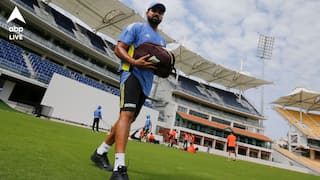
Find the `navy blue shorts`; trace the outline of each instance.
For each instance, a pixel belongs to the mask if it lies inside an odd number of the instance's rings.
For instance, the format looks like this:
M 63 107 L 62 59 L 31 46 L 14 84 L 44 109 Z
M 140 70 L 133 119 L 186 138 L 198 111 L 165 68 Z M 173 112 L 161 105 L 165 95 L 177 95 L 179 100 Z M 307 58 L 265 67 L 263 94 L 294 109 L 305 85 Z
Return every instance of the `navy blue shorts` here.
M 131 73 L 129 76 L 121 86 L 120 89 L 120 111 L 130 111 L 135 113 L 134 117 L 137 117 L 144 103 L 145 103 L 146 97 L 137 78 Z

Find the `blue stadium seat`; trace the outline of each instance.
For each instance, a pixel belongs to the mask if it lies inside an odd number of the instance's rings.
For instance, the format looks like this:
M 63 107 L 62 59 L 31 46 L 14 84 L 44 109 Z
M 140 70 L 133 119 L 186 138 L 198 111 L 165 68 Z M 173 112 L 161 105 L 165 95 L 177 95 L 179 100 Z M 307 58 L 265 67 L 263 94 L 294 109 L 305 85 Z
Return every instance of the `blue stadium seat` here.
M 38 79 L 39 80 L 45 83 L 48 83 L 51 79 L 54 73 L 57 73 L 67 77 L 71 77 L 70 72 L 70 70 L 66 69 L 59 65 L 47 60 L 44 60 L 38 56 L 34 54 L 30 53 L 29 58 L 34 71 L 35 71 L 36 74 Z
M 27 70 L 27 66 L 22 54 L 23 53 L 21 48 L 14 45 L 2 39 L 0 39 L 0 66 L 6 69 L 11 70 L 15 72 L 25 76 L 30 77 L 30 73 L 28 69 Z
M 91 78 L 85 76 L 76 72 L 66 69 L 59 65 L 47 60 L 45 60 L 34 54 L 30 53 L 29 57 L 31 64 L 33 68 L 36 73 L 38 79 L 43 82 L 48 83 L 51 79 L 53 74 L 56 73 L 60 74 L 67 77 L 71 78 L 87 85 L 106 91 L 115 95 L 119 95 L 120 94 L 118 89 L 112 87 L 101 83 Z
M 187 92 L 198 97 L 207 99 L 208 97 L 204 94 L 199 91 L 196 87 L 199 86 L 199 83 L 197 82 L 182 76 L 179 76 L 179 83 L 178 87 L 179 89 Z
M 246 112 L 253 114 L 259 115 L 258 111 L 243 97 L 242 98 L 242 103 L 238 101 L 238 97 L 232 92 L 227 91 L 220 89 L 207 85 L 201 85 L 197 82 L 191 79 L 181 76 L 179 76 L 179 78 L 177 88 L 188 93 L 205 100 L 209 100 L 221 105 L 233 108 L 241 111 Z M 205 92 L 199 90 L 199 87 L 205 89 Z

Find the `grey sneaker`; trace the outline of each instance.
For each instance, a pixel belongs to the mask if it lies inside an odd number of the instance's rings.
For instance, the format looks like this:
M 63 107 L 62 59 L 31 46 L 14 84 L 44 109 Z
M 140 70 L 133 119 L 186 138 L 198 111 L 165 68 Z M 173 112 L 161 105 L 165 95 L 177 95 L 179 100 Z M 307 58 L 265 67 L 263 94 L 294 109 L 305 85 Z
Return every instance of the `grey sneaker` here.
M 98 151 L 96 149 L 95 152 L 91 155 L 91 159 L 95 164 L 97 166 L 102 169 L 109 171 L 113 171 L 113 167 L 110 165 L 107 155 L 107 153 L 102 153 L 104 154 L 100 155 L 96 152 Z
M 112 176 L 111 175 L 110 180 L 129 180 L 129 178 L 127 172 L 127 167 L 125 166 L 119 166 L 118 169 L 118 171 L 113 171 Z

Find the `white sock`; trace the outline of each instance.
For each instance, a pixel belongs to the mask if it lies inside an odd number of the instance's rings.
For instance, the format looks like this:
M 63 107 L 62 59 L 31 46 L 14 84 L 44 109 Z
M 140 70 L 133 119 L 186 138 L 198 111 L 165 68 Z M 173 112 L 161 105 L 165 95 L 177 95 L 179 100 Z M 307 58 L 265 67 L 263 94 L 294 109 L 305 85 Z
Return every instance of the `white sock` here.
M 97 154 L 101 155 L 106 152 L 108 152 L 111 146 L 107 144 L 104 142 L 98 147 L 97 152 Z
M 125 166 L 125 153 L 115 153 L 115 158 L 114 171 L 117 171 L 118 170 L 118 166 Z

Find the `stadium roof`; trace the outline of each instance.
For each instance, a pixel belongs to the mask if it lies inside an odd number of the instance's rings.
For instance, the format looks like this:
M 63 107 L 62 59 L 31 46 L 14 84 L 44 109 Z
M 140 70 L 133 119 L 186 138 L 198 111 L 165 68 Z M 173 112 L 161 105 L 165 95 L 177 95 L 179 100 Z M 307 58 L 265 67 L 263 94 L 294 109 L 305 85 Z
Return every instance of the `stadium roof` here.
M 294 107 L 303 109 L 307 111 L 320 111 L 320 92 L 317 92 L 313 91 L 303 88 L 296 88 L 290 93 L 286 96 L 281 97 L 272 103 L 275 104 L 281 105 L 287 107 Z
M 231 127 L 223 124 L 222 124 L 210 121 L 206 119 L 205 119 L 192 115 L 181 112 L 177 112 L 177 113 L 181 118 L 195 122 L 201 124 L 206 125 L 212 127 L 218 128 L 219 129 L 224 130 L 228 128 L 230 128 Z M 234 133 L 245 136 L 253 138 L 258 139 L 265 141 L 272 141 L 269 137 L 256 133 L 251 132 L 237 128 L 231 128 Z
M 118 0 L 75 0 L 71 1 L 61 0 L 45 0 L 46 2 L 50 2 L 62 8 L 74 16 L 80 19 L 94 29 L 114 39 L 118 39 L 123 28 L 124 28 L 129 24 L 133 22 L 143 22 L 146 20 L 133 10 L 126 6 Z M 253 88 L 272 83 L 267 81 L 250 76 L 243 73 L 228 69 L 224 67 L 206 59 L 182 46 L 173 51 L 176 57 L 176 68 L 184 73 L 188 76 L 194 76 L 204 80 L 210 83 L 214 83 L 222 85 L 227 88 L 235 89 L 243 91 Z M 165 38 L 168 43 L 175 42 L 172 38 L 162 32 L 161 33 Z
M 193 76 L 198 77 L 210 83 L 220 84 L 226 87 L 226 88 L 242 90 L 243 91 L 251 88 L 255 88 L 259 86 L 268 84 L 272 84 L 271 82 L 256 78 L 245 74 L 241 72 L 235 71 L 224 67 L 206 59 L 182 46 L 181 46 L 173 51 L 176 56 L 176 68 L 182 71 L 188 76 Z
M 133 22 L 143 22 L 146 20 L 138 14 L 133 10 L 126 6 L 118 0 L 74 0 L 70 1 L 62 0 L 44 0 L 49 3 L 52 3 L 62 8 L 69 13 L 78 18 L 87 24 L 96 31 L 104 34 L 114 39 L 118 39 L 122 30 L 129 24 Z M 169 43 L 174 42 L 174 40 L 162 32 L 161 33 Z

